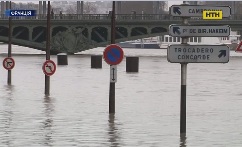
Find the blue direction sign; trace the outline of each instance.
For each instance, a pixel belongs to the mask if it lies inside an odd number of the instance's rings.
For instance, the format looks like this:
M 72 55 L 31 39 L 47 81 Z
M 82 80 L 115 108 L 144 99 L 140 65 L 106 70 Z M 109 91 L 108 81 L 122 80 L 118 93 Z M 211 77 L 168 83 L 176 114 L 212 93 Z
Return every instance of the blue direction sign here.
M 124 54 L 122 48 L 119 46 L 115 44 L 110 44 L 112 45 L 107 46 L 103 53 L 103 57 L 107 64 L 112 65 L 116 65 L 120 63 L 123 59 Z

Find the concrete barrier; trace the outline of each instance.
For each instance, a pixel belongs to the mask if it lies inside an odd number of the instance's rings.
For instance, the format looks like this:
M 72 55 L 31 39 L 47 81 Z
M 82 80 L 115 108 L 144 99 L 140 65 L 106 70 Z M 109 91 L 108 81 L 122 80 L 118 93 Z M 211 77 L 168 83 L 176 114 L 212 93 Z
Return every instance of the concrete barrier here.
M 102 55 L 92 55 L 91 58 L 91 68 L 102 68 Z
M 139 70 L 139 57 L 126 57 L 126 72 L 138 72 Z
M 68 65 L 68 57 L 66 53 L 59 53 L 61 54 L 57 54 L 57 65 Z

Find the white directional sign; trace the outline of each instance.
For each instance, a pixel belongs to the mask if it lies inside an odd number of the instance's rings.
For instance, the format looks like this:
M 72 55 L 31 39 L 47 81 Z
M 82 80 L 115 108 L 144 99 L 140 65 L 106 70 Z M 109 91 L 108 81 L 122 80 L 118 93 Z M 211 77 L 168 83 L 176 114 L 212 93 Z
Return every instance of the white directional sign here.
M 172 5 L 170 8 L 170 13 L 172 16 L 189 17 L 202 17 L 203 15 L 203 11 L 217 11 L 221 10 L 222 12 L 222 17 L 225 18 L 230 16 L 231 14 L 231 10 L 230 6 L 214 6 L 198 5 Z
M 117 65 L 111 65 L 110 68 L 110 83 L 116 83 L 117 81 Z
M 170 25 L 169 28 L 169 33 L 171 36 L 178 37 L 226 37 L 230 35 L 230 26 L 226 25 L 220 26 L 199 26 L 181 25 Z
M 180 44 L 178 45 L 170 45 L 167 50 L 167 60 L 172 63 L 227 63 L 229 60 L 229 56 L 230 48 L 226 45 L 190 45 Z

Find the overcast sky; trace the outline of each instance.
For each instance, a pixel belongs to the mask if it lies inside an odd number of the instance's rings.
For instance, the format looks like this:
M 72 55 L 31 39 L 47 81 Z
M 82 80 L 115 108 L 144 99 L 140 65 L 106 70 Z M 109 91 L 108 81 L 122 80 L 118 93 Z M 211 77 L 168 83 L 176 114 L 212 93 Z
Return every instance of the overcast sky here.
M 168 7 L 172 6 L 170 5 L 178 4 L 182 4 L 184 2 L 182 1 L 168 1 Z

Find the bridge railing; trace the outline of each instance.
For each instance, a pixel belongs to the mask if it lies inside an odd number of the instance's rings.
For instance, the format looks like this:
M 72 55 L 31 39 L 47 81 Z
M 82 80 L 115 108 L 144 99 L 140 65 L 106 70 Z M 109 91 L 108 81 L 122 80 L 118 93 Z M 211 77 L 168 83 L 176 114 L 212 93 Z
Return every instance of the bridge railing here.
M 182 18 L 178 17 L 174 17 L 168 14 L 116 14 L 116 19 L 125 21 L 125 20 L 130 21 L 134 20 L 137 21 L 141 21 L 160 20 L 179 20 Z M 53 14 L 55 15 L 51 15 L 51 19 L 58 20 L 62 20 L 60 19 L 67 20 L 109 20 L 111 19 L 111 15 L 107 14 Z M 25 17 L 26 16 L 16 17 L 12 17 L 12 19 L 20 20 L 21 19 L 29 19 L 34 20 L 32 19 L 42 20 L 47 18 L 47 15 L 45 14 L 39 14 L 35 16 L 31 16 Z M 237 14 L 239 15 L 232 15 L 228 18 L 223 18 L 226 20 L 242 20 L 242 14 Z M 0 17 L 0 19 L 7 19 L 10 17 L 3 15 L 5 14 L 1 14 Z M 203 18 L 193 17 L 190 19 L 195 19 L 200 20 Z
M 62 19 L 67 20 L 109 20 L 111 19 L 111 15 L 107 14 L 61 14 L 53 14 L 55 15 L 51 15 L 51 19 L 58 20 Z M 178 17 L 174 17 L 174 18 L 168 14 L 135 14 L 137 15 L 131 14 L 116 14 L 116 19 L 119 20 L 157 20 L 164 20 L 179 19 Z M 25 17 L 26 16 L 16 17 L 12 17 L 12 19 L 18 19 L 16 20 L 23 19 L 38 19 L 40 20 L 48 18 L 46 14 L 39 14 L 35 16 L 31 16 Z M 4 14 L 0 14 L 0 19 L 8 19 L 8 16 L 5 16 Z
M 96 20 L 111 19 L 108 14 L 53 14 L 55 15 L 51 15 L 51 19 L 58 20 L 62 19 L 67 20 Z M 45 14 L 38 14 L 35 16 L 15 16 L 17 17 L 12 16 L 12 19 L 38 19 L 40 20 L 47 19 L 47 15 Z M 10 17 L 6 16 L 4 15 L 6 14 L 1 14 L 0 17 L 0 19 L 7 19 Z

